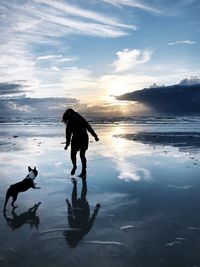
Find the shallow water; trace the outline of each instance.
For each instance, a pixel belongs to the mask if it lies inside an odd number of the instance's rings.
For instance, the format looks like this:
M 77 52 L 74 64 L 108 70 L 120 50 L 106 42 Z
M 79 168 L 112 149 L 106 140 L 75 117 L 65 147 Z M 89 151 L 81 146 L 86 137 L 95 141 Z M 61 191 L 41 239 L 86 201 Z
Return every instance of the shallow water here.
M 164 266 L 168 267 L 179 266 L 200 266 L 200 258 L 199 254 L 200 244 L 200 196 L 199 192 L 200 184 L 199 176 L 200 162 L 199 143 L 195 141 L 195 135 L 199 129 L 194 121 L 184 119 L 184 123 L 174 123 L 153 122 L 106 124 L 95 124 L 94 129 L 99 134 L 100 142 L 94 142 L 91 136 L 88 153 L 87 198 L 90 208 L 90 217 L 95 212 L 95 208 L 98 202 L 100 207 L 93 221 L 91 228 L 80 237 L 80 229 L 70 227 L 68 219 L 68 209 L 65 199 L 71 200 L 72 191 L 74 186 L 70 176 L 71 164 L 69 157 L 69 151 L 64 151 L 64 126 L 57 124 L 39 125 L 3 124 L 0 130 L 1 170 L 0 204 L 2 208 L 6 191 L 9 185 L 21 180 L 28 174 L 27 166 L 37 166 L 39 173 L 36 179 L 40 190 L 32 190 L 19 194 L 17 201 L 18 208 L 12 213 L 9 201 L 6 214 L 1 213 L 0 220 L 1 233 L 0 240 L 0 266 L 4 267 L 17 266 L 67 266 L 112 266 L 129 267 Z M 78 197 L 82 188 L 82 180 L 76 177 Z M 179 140 L 184 136 L 185 132 L 190 138 L 186 140 Z M 69 242 L 69 237 L 76 238 L 76 243 Z M 77 172 L 77 175 L 80 171 L 80 160 Z

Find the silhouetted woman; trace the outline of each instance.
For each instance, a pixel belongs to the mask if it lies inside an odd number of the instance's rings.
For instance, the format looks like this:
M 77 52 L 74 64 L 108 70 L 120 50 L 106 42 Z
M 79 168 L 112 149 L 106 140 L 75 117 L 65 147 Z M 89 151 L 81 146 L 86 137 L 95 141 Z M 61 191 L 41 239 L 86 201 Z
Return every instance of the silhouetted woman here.
M 86 151 L 88 148 L 88 144 L 89 140 L 87 130 L 94 137 L 97 142 L 99 139 L 89 123 L 78 113 L 76 112 L 72 109 L 68 109 L 64 112 L 62 120 L 66 125 L 66 145 L 64 149 L 66 150 L 70 144 L 70 140 L 71 142 L 71 158 L 73 166 L 72 170 L 71 171 L 71 175 L 74 175 L 77 168 L 76 157 L 78 151 L 80 151 L 80 157 L 82 164 L 82 171 L 79 177 L 83 177 L 87 175 L 86 174 L 87 163 L 85 155 Z

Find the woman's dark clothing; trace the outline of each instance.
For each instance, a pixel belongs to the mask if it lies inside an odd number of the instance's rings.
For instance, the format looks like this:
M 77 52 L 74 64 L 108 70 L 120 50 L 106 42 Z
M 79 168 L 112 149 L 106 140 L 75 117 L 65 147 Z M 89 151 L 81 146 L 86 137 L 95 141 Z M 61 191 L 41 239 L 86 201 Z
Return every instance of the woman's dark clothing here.
M 66 145 L 69 146 L 71 140 L 71 149 L 74 150 L 78 151 L 81 150 L 86 150 L 88 149 L 88 145 L 89 139 L 87 132 L 88 131 L 95 137 L 97 137 L 96 133 L 94 131 L 90 125 L 83 117 L 76 113 L 74 117 L 69 119 L 67 123 L 66 130 Z

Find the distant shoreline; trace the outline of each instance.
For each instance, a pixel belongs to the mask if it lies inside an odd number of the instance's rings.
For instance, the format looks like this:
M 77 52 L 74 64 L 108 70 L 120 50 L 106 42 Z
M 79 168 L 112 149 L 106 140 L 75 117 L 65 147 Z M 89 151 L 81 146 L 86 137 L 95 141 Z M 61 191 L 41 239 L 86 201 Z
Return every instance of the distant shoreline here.
M 200 123 L 200 116 L 193 116 L 189 115 L 191 116 L 135 116 L 113 117 L 86 117 L 87 120 L 92 123 L 97 124 L 122 123 L 147 124 L 156 123 L 160 124 L 175 123 Z M 50 116 L 48 117 L 42 116 L 14 116 L 16 117 L 10 116 L 1 116 L 0 119 L 0 124 L 22 124 L 26 125 L 33 124 L 62 124 L 61 120 L 62 119 L 56 116 L 54 117 Z

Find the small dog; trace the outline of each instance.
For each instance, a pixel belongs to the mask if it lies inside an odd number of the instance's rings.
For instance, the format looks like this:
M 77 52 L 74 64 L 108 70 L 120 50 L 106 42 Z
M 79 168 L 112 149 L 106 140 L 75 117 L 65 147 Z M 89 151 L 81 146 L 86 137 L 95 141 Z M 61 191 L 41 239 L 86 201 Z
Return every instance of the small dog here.
M 13 200 L 11 204 L 14 210 L 14 208 L 17 208 L 14 205 L 14 203 L 16 200 L 20 192 L 24 192 L 31 188 L 36 189 L 40 189 L 40 187 L 36 187 L 36 183 L 34 183 L 34 180 L 38 174 L 38 171 L 35 166 L 34 169 L 31 169 L 31 167 L 28 167 L 28 170 L 29 172 L 25 179 L 22 180 L 22 181 L 15 184 L 11 185 L 7 191 L 4 206 L 4 211 L 6 210 L 6 206 L 8 201 L 11 196 Z

